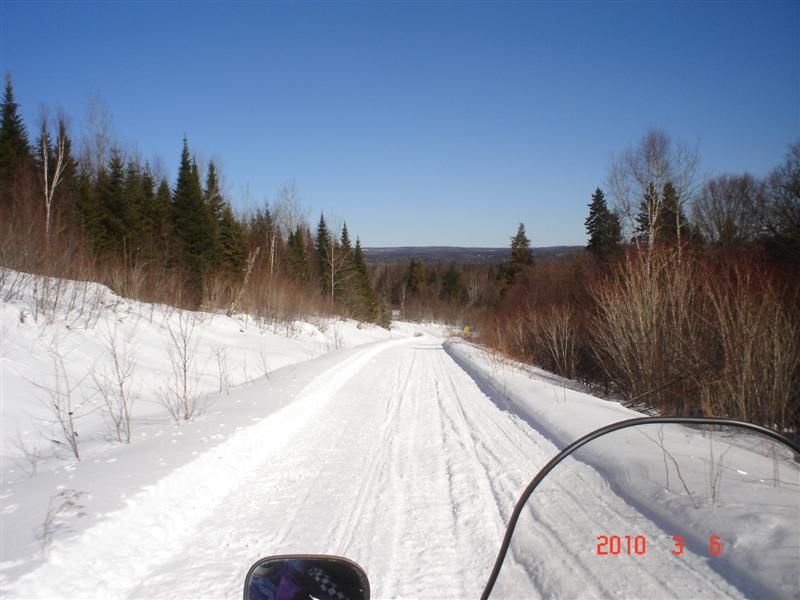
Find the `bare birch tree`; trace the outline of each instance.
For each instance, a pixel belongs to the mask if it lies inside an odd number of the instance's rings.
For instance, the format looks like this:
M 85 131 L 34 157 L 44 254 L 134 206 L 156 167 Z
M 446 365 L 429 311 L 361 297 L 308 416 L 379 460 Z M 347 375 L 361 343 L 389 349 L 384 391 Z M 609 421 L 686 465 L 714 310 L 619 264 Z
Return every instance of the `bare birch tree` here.
M 54 197 L 56 189 L 62 180 L 66 166 L 66 119 L 62 112 L 57 118 L 55 140 L 51 142 L 46 110 L 42 110 L 40 118 L 40 141 L 38 150 L 40 167 L 39 177 L 44 197 L 45 207 L 45 225 L 46 239 L 50 238 Z
M 692 147 L 684 143 L 673 143 L 669 135 L 660 130 L 650 130 L 644 135 L 636 146 L 629 147 L 620 154 L 613 157 L 610 166 L 607 184 L 616 201 L 618 213 L 622 216 L 629 235 L 636 229 L 636 215 L 642 199 L 648 197 L 655 189 L 655 197 L 649 198 L 645 205 L 649 222 L 650 231 L 649 242 L 653 243 L 663 202 L 663 188 L 668 183 L 672 184 L 678 196 L 678 204 L 676 214 L 679 244 L 682 224 L 679 219 L 682 207 L 695 192 L 697 185 L 697 170 L 699 163 L 699 152 L 697 146 Z
M 277 192 L 277 196 L 273 204 L 273 213 L 281 234 L 284 238 L 288 238 L 289 234 L 294 232 L 298 224 L 304 221 L 306 217 L 306 212 L 302 207 L 301 198 L 298 192 L 294 181 L 289 181 L 281 186 Z
M 81 143 L 81 161 L 89 166 L 92 173 L 96 175 L 101 167 L 106 163 L 112 143 L 112 124 L 111 113 L 105 101 L 97 94 L 89 98 L 88 108 L 83 127 L 83 133 Z

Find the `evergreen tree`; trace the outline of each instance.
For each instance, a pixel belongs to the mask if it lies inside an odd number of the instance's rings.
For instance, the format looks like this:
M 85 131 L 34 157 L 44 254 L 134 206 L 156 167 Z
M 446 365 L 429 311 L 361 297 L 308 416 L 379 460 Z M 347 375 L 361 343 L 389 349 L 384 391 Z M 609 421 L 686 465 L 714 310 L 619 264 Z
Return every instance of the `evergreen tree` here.
M 177 245 L 174 241 L 172 225 L 172 194 L 167 179 L 163 178 L 158 186 L 151 215 L 156 253 L 160 258 L 164 266 L 172 266 L 176 260 L 175 254 Z
M 143 215 L 147 208 L 147 201 L 144 188 L 142 171 L 138 163 L 129 159 L 126 170 L 123 189 L 120 218 L 123 223 L 125 232 L 123 236 L 124 244 L 124 252 L 126 260 L 132 261 L 142 257 L 142 252 L 145 242 L 145 227 Z
M 452 301 L 458 300 L 461 296 L 463 288 L 461 281 L 461 274 L 456 268 L 455 263 L 451 263 L 445 272 L 442 278 L 442 287 L 440 295 L 441 300 Z
M 304 235 L 302 228 L 299 224 L 295 231 L 290 233 L 287 243 L 288 249 L 288 270 L 291 277 L 296 281 L 300 283 L 306 283 L 309 277 Z
M 352 250 L 352 246 L 347 228 L 346 222 L 345 222 L 342 229 L 341 233 L 340 242 L 341 250 L 344 256 L 349 260 L 351 256 Z
M 145 164 L 140 176 L 140 199 L 139 216 L 141 231 L 141 247 L 140 254 L 143 259 L 148 260 L 152 260 L 156 255 L 156 241 L 158 236 L 155 216 L 156 208 L 156 197 L 155 182 L 148 163 Z
M 81 231 L 95 255 L 100 254 L 104 235 L 101 219 L 98 191 L 98 187 L 92 177 L 91 170 L 83 163 L 77 177 L 77 213 L 79 218 Z
M 592 197 L 592 201 L 589 205 L 589 214 L 585 222 L 587 233 L 589 240 L 587 246 L 587 250 L 600 260 L 605 261 L 611 257 L 620 253 L 622 249 L 621 224 L 617 213 L 609 210 L 602 190 L 598 187 Z
M 668 181 L 664 186 L 660 197 L 654 184 L 649 184 L 647 190 L 642 199 L 637 217 L 636 235 L 639 241 L 651 244 L 658 242 L 677 243 L 679 227 L 682 238 L 687 239 L 691 236 L 688 226 L 688 222 L 683 212 L 677 192 L 672 183 Z
M 358 293 L 356 289 L 351 285 L 355 270 L 353 251 L 346 224 L 344 222 L 340 236 L 339 261 L 337 283 L 336 295 L 338 299 L 344 302 L 346 306 L 352 310 L 353 306 L 356 302 Z
M 250 252 L 254 251 L 258 247 L 262 248 L 260 254 L 265 262 L 269 273 L 273 273 L 279 261 L 279 257 L 283 256 L 283 242 L 278 228 L 269 209 L 265 207 L 257 210 L 250 220 L 248 230 L 247 243 Z
M 172 205 L 172 220 L 175 232 L 179 240 L 182 259 L 187 268 L 193 300 L 199 303 L 202 297 L 204 278 L 213 265 L 213 235 L 212 222 L 203 195 L 196 163 L 191 159 L 188 147 L 188 141 L 184 137 L 180 165 Z
M 126 234 L 126 227 L 123 215 L 124 211 L 124 203 L 123 196 L 125 177 L 125 170 L 123 161 L 119 150 L 115 148 L 111 151 L 108 166 L 102 166 L 98 173 L 96 187 L 97 191 L 98 213 L 97 217 L 95 246 L 97 253 L 102 256 L 121 255 Z
M 362 248 L 359 240 L 357 237 L 356 245 L 352 256 L 354 275 L 355 300 L 354 313 L 357 319 L 370 322 L 377 322 L 378 316 L 378 303 L 372 288 L 368 271 Z
M 511 285 L 515 280 L 517 275 L 529 266 L 533 264 L 533 256 L 530 247 L 530 241 L 526 235 L 524 223 L 520 223 L 516 234 L 511 239 L 511 259 L 504 269 L 504 276 L 508 285 Z
M 17 183 L 31 176 L 30 170 L 32 161 L 31 152 L 26 130 L 18 110 L 19 106 L 15 101 L 10 74 L 6 74 L 6 85 L 0 112 L 0 207 L 9 207 L 13 202 L 14 193 Z
M 419 294 L 426 281 L 425 270 L 423 261 L 414 259 L 412 259 L 409 263 L 406 275 L 406 289 L 409 294 Z
M 245 265 L 245 240 L 244 231 L 241 225 L 235 218 L 231 207 L 226 203 L 222 209 L 222 214 L 218 229 L 219 233 L 219 242 L 221 253 L 221 265 L 224 270 L 230 274 L 235 275 L 241 274 Z
M 331 293 L 330 286 L 330 272 L 331 266 L 329 256 L 331 249 L 331 240 L 323 214 L 321 214 L 319 223 L 317 228 L 316 243 L 316 250 L 319 267 L 319 271 L 321 286 L 321 294 L 326 295 Z
M 392 315 L 390 297 L 390 289 L 388 273 L 388 268 L 384 267 L 378 279 L 377 286 L 377 324 L 389 330 L 391 324 Z
M 662 203 L 660 208 L 658 234 L 659 240 L 669 243 L 676 243 L 680 239 L 686 241 L 690 236 L 687 220 L 680 204 L 680 200 L 676 190 L 671 182 L 667 182 L 664 186 L 663 191 Z
M 224 213 L 228 204 L 222 194 L 220 188 L 215 164 L 212 160 L 209 164 L 204 192 L 204 200 L 211 230 L 211 246 L 209 250 L 209 256 L 213 265 L 218 266 L 225 262 L 224 256 L 226 251 L 222 239 L 222 232 Z M 224 234 L 230 237 L 231 232 L 229 231 Z

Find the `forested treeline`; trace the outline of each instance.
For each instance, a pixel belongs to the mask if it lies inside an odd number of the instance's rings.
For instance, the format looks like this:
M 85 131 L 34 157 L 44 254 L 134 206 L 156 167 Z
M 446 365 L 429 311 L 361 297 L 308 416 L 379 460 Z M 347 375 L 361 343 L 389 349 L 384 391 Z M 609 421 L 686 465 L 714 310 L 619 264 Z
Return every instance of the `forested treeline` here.
M 337 313 L 388 326 L 392 314 L 386 297 L 375 293 L 358 238 L 353 244 L 346 225 L 330 232 L 323 215 L 313 236 L 293 185 L 283 186 L 274 202 L 248 214 L 236 214 L 224 194 L 219 166 L 212 161 L 201 165 L 190 151 L 188 140 L 184 137 L 176 181 L 170 182 L 157 166 L 126 153 L 99 126 L 76 154 L 65 114 L 51 119 L 44 112 L 31 142 L 14 96 L 11 77 L 6 77 L 0 126 L 0 260 L 3 266 L 43 274 L 102 281 L 124 296 L 185 306 L 247 311 L 270 319 L 289 320 L 312 313 Z
M 587 194 L 587 249 L 567 259 L 534 260 L 523 223 L 511 239 L 511 260 L 497 265 L 426 264 L 422 260 L 367 266 L 359 239 L 353 241 L 345 223 L 335 227 L 322 214 L 314 226 L 307 221 L 293 185 L 283 186 L 272 203 L 247 214 L 235 214 L 224 192 L 219 164 L 199 164 L 184 138 L 177 179 L 166 180 L 157 162 L 149 163 L 114 146 L 101 126 L 75 150 L 65 115 L 41 119 L 31 142 L 7 77 L 0 126 L 0 264 L 20 270 L 108 283 L 120 295 L 181 306 L 216 308 L 287 322 L 318 313 L 337 313 L 388 326 L 394 309 L 405 319 L 469 325 L 483 343 L 507 355 L 581 381 L 627 401 L 634 408 L 668 414 L 700 414 L 737 417 L 790 431 L 800 426 L 800 142 L 791 145 L 784 161 L 762 180 L 747 173 L 719 175 L 705 181 L 697 177 L 698 151 L 674 143 L 664 132 L 653 131 L 613 159 L 604 189 Z
M 404 318 L 435 320 L 473 326 L 480 341 L 504 354 L 585 383 L 627 401 L 634 408 L 664 414 L 698 414 L 735 417 L 786 430 L 798 430 L 800 416 L 800 142 L 791 145 L 784 161 L 762 180 L 747 173 L 719 175 L 703 182 L 696 179 L 697 154 L 672 142 L 664 132 L 653 131 L 613 161 L 607 182 L 616 205 L 611 208 L 601 187 L 587 198 L 587 249 L 568 259 L 533 260 L 523 224 L 511 240 L 512 258 L 507 264 L 491 266 L 424 264 L 419 260 L 383 267 L 382 276 L 388 280 L 393 305 L 401 309 Z

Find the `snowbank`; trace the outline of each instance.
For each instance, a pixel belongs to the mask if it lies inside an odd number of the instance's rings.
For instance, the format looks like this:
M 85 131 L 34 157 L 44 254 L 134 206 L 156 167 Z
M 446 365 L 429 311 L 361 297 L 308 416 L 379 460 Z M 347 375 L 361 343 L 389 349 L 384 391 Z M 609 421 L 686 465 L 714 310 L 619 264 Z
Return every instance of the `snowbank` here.
M 645 428 L 626 429 L 593 441 L 573 455 L 572 469 L 586 472 L 586 464 L 598 473 L 612 491 L 633 506 L 645 517 L 672 535 L 683 535 L 688 549 L 707 556 L 710 538 L 717 535 L 724 541 L 725 550 L 709 564 L 749 597 L 789 597 L 800 588 L 797 566 L 800 562 L 800 464 L 792 453 L 760 436 L 728 431 L 715 432 L 675 425 L 650 425 Z M 591 431 L 614 422 L 644 416 L 613 402 L 602 400 L 579 390 L 576 384 L 543 371 L 495 356 L 480 347 L 458 341 L 444 343 L 448 353 L 498 406 L 520 417 L 561 448 Z M 566 464 L 548 477 L 571 478 Z

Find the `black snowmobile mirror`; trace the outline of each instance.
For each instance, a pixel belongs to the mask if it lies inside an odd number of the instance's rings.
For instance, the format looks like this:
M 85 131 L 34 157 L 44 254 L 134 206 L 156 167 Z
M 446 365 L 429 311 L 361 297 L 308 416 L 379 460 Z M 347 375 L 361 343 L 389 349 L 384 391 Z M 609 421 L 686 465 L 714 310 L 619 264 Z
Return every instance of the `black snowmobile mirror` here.
M 370 600 L 370 590 L 367 576 L 363 569 L 353 561 L 341 557 L 322 555 L 282 555 L 264 558 L 255 563 L 248 572 L 245 582 L 244 593 L 245 600 Z
M 567 447 L 543 468 L 525 490 L 514 511 L 493 572 L 482 597 L 645 597 L 723 597 L 800 598 L 800 446 L 772 431 L 754 425 L 727 420 L 664 418 L 633 419 L 596 430 Z

